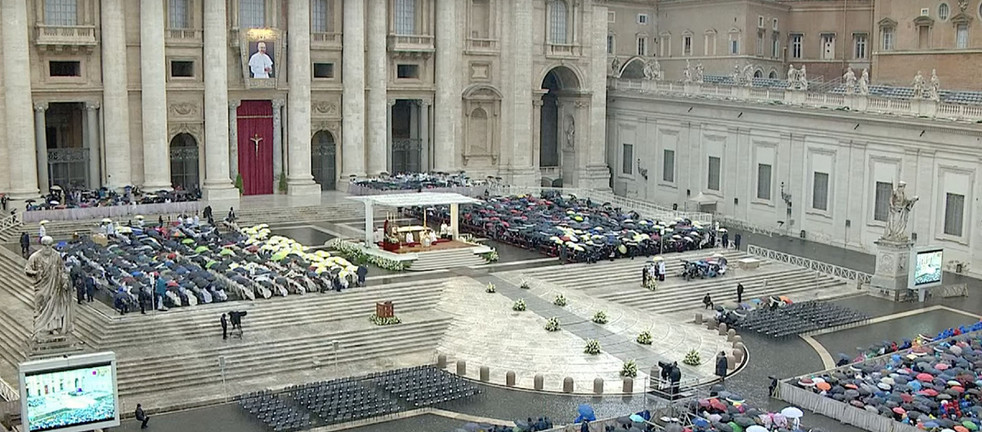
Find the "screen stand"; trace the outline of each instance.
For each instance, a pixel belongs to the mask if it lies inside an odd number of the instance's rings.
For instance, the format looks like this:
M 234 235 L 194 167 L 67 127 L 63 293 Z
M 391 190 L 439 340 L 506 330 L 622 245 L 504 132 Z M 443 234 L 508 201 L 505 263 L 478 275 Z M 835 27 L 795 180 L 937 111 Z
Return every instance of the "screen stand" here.
M 894 301 L 901 301 L 907 292 L 909 280 L 909 260 L 913 245 L 913 242 L 898 242 L 881 239 L 874 242 L 877 247 L 875 271 L 871 281 L 869 290 L 871 295 L 888 298 Z

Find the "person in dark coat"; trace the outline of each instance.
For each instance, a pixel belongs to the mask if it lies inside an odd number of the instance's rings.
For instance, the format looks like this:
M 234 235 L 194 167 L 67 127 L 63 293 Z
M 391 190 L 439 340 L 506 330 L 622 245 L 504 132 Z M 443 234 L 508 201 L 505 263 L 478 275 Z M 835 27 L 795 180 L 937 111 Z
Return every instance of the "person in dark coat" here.
M 742 296 L 744 292 L 744 287 L 742 283 L 738 283 L 736 291 L 737 293 L 737 301 L 738 303 L 742 303 Z
M 142 408 L 142 404 L 138 404 L 135 412 L 135 416 L 136 420 L 141 422 L 141 429 L 145 429 L 148 427 L 148 423 L 150 419 L 150 416 L 147 416 Z
M 224 312 L 221 316 L 220 321 L 222 329 L 223 336 L 223 340 L 227 340 L 228 321 L 225 313 Z
M 31 244 L 30 236 L 26 232 L 22 232 L 20 239 L 20 243 L 22 251 L 22 255 L 26 257 L 28 256 L 30 249 L 30 242 Z
M 681 373 L 680 369 L 677 364 L 677 362 L 673 362 L 671 370 L 669 376 L 671 383 L 671 394 L 674 395 L 679 392 L 679 385 L 681 378 Z
M 728 233 L 726 232 L 724 232 L 722 236 L 722 247 L 724 248 L 728 248 L 729 244 L 729 240 Z
M 95 291 L 95 281 L 93 276 L 86 276 L 84 281 L 85 293 L 87 302 L 92 302 Z
M 364 266 L 358 266 L 356 274 L 358 274 L 357 275 L 358 283 L 357 281 L 358 286 L 365 286 L 368 269 Z
M 206 219 L 211 219 L 213 215 L 213 211 L 211 206 L 209 205 L 204 208 L 202 216 Z
M 714 306 L 713 302 L 709 293 L 708 293 L 704 296 L 703 301 L 705 308 L 703 309 L 712 309 Z
M 725 380 L 727 374 L 728 366 L 728 361 L 725 352 L 720 352 L 716 358 L 716 362 L 715 375 L 719 377 L 721 381 Z
M 146 307 L 149 302 L 149 296 L 146 289 L 141 287 L 138 293 L 138 302 L 139 300 L 141 314 L 145 314 Z
M 580 432 L 590 432 L 591 428 L 590 429 L 589 421 L 584 420 L 581 424 Z

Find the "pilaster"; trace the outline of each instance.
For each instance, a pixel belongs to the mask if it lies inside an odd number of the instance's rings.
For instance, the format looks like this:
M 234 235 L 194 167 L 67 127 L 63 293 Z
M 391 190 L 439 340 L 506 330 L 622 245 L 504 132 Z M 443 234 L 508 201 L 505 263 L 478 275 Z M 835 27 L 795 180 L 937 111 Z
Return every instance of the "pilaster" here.
M 282 110 L 284 106 L 284 102 L 281 98 L 272 100 L 273 118 L 273 176 L 274 193 L 280 192 L 279 187 L 280 183 L 279 180 L 284 173 L 283 168 L 283 144 L 282 140 L 283 136 L 282 125 Z
M 171 188 L 169 147 L 167 140 L 167 99 L 165 71 L 164 24 L 165 11 L 162 0 L 145 0 L 140 3 L 140 42 L 142 101 L 144 188 L 151 191 Z
M 38 193 L 35 150 L 28 144 L 34 141 L 31 119 L 32 97 L 29 64 L 29 54 L 27 10 L 26 0 L 1 1 L 0 14 L 3 18 L 3 24 L 0 29 L 5 44 L 9 43 L 16 44 L 5 48 L 2 53 L 3 59 L 1 67 L 3 68 L 5 115 L 5 134 L 8 151 L 8 167 L 11 199 L 35 198 Z
M 365 108 L 367 119 L 365 147 L 367 151 L 367 173 L 372 176 L 388 170 L 388 156 L 387 147 L 388 132 L 385 128 L 388 123 L 388 117 L 386 113 L 388 73 L 387 68 L 388 63 L 386 47 L 387 19 L 387 0 L 368 0 L 367 53 L 366 64 L 372 66 L 365 69 L 365 73 L 367 77 L 367 99 L 365 103 Z
M 234 117 L 238 102 L 229 103 L 227 85 L 228 55 L 226 1 L 210 1 L 204 3 L 204 72 L 205 162 L 205 179 L 203 187 L 204 199 L 211 201 L 227 200 L 238 201 L 239 191 L 233 186 L 230 175 L 230 164 L 237 159 L 237 155 L 230 156 L 230 151 L 237 143 L 234 138 L 230 140 L 230 132 L 234 134 L 235 128 Z
M 342 114 L 343 118 L 342 149 L 342 164 L 341 179 L 345 180 L 352 176 L 365 176 L 365 170 L 365 65 L 365 7 L 364 0 L 344 0 L 343 11 L 343 32 L 342 73 L 345 83 L 342 90 Z
M 130 113 L 128 93 L 127 64 L 127 50 L 125 36 L 124 0 L 101 0 L 102 66 L 103 94 L 103 127 L 105 143 L 105 186 L 112 188 L 121 188 L 132 183 L 130 125 Z
M 311 173 L 311 93 L 310 30 L 310 0 L 289 0 L 288 21 L 292 27 L 299 29 L 288 33 L 288 43 L 291 51 L 288 60 L 289 73 L 288 116 L 288 138 L 289 144 L 288 153 L 289 173 L 287 180 L 288 194 L 294 196 L 320 195 L 320 188 L 313 180 Z
M 458 0 L 438 0 L 436 23 L 436 53 L 435 64 L 436 82 L 434 140 L 434 170 L 448 172 L 455 168 L 455 155 L 459 152 L 455 147 L 461 114 L 461 93 L 459 80 L 460 72 L 460 52 L 459 45 L 462 36 L 458 33 L 457 14 Z M 528 82 L 517 80 L 518 84 L 527 86 Z M 531 64 L 529 64 L 529 81 L 531 81 Z M 524 44 L 531 45 L 531 39 L 526 39 Z M 530 113 L 530 109 L 524 112 Z
M 87 139 L 87 144 L 89 151 L 89 166 L 88 170 L 89 188 L 94 189 L 100 188 L 102 184 L 100 151 L 101 147 L 100 136 L 98 128 L 98 112 L 100 108 L 99 103 L 86 103 L 86 117 L 88 138 Z

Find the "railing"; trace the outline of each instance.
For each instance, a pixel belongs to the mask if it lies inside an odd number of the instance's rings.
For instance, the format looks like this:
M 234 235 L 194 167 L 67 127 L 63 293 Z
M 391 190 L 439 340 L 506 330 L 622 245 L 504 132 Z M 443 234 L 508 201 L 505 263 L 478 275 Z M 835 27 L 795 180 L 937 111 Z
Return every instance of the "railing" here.
M 765 228 L 750 224 L 744 221 L 734 218 L 726 216 L 717 215 L 714 216 L 714 220 L 720 223 L 724 227 L 728 229 L 738 229 L 748 233 L 769 236 L 767 237 L 782 236 L 781 232 L 777 230 Z
M 19 392 L 12 387 L 11 385 L 1 378 L 0 379 L 0 399 L 10 402 L 19 400 L 20 398 Z
M 579 45 L 571 44 L 560 44 L 548 43 L 546 46 L 546 55 L 549 56 L 572 57 L 576 57 L 580 56 L 581 48 Z
M 16 231 L 21 225 L 21 223 L 18 219 L 16 213 L 7 216 L 0 219 L 0 236 L 4 235 L 8 233 L 8 231 Z
M 712 223 L 713 215 L 708 213 L 677 211 L 651 203 L 621 196 L 608 192 L 588 189 L 570 188 L 535 187 L 505 186 L 499 186 L 492 189 L 502 195 L 517 195 L 528 194 L 537 195 L 543 192 L 556 192 L 566 195 L 572 194 L 579 198 L 588 198 L 597 203 L 609 203 L 614 207 L 619 207 L 626 211 L 635 211 L 647 218 L 665 221 L 670 221 L 680 218 L 696 221 L 706 224 Z
M 800 267 L 806 268 L 831 277 L 853 281 L 866 285 L 871 282 L 872 275 L 870 274 L 847 268 L 782 252 L 764 248 L 753 245 L 748 245 L 747 249 L 747 253 L 775 261 L 781 262 Z
M 469 50 L 479 51 L 492 52 L 498 50 L 498 40 L 489 38 L 467 38 Z
M 312 46 L 335 46 L 340 47 L 342 43 L 342 34 L 337 32 L 315 32 L 311 34 L 311 42 Z
M 429 35 L 390 35 L 388 42 L 389 49 L 393 51 L 424 51 L 429 52 L 434 50 L 433 36 Z
M 167 37 L 170 41 L 183 42 L 193 42 L 200 41 L 202 36 L 202 31 L 195 29 L 186 29 L 172 28 L 167 30 Z
M 58 26 L 42 24 L 37 24 L 36 43 L 40 45 L 64 45 L 87 46 L 96 45 L 95 30 L 95 26 Z

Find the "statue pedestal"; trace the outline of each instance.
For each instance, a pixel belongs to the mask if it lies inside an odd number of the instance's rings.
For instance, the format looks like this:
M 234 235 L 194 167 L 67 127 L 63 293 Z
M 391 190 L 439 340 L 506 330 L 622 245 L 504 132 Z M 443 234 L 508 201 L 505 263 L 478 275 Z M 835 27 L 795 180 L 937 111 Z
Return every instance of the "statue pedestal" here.
M 29 347 L 28 356 L 33 360 L 64 356 L 74 354 L 83 350 L 81 344 L 74 335 L 45 335 L 44 337 L 33 339 L 29 342 Z
M 913 242 L 898 242 L 890 240 L 880 239 L 875 242 L 877 249 L 875 268 L 869 290 L 872 295 L 884 296 L 898 302 L 908 290 L 909 277 L 908 265 Z

